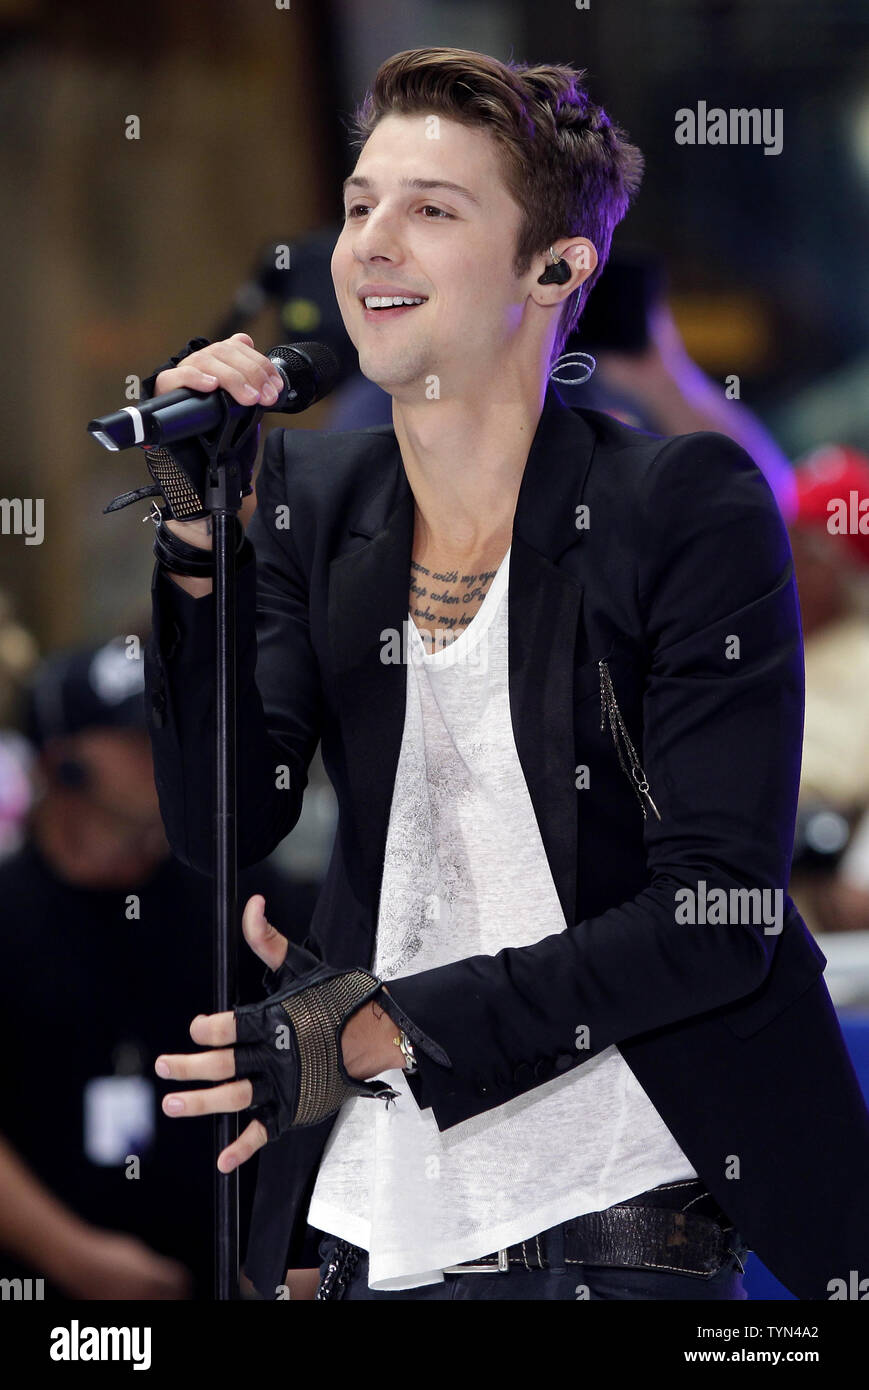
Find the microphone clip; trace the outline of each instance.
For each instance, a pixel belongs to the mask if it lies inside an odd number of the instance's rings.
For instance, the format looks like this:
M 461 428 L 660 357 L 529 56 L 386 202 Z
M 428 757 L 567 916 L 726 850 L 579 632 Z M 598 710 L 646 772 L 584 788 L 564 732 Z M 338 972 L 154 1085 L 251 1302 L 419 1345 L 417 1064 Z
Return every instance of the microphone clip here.
M 230 437 L 237 423 L 230 412 L 235 403 L 224 389 L 218 388 L 217 394 L 221 405 L 221 419 L 210 436 L 199 436 L 197 440 L 209 458 L 203 507 L 210 512 L 221 511 L 237 513 L 242 504 L 241 476 L 238 464 L 238 453 L 257 429 L 265 409 L 258 405 L 251 408 L 249 419 L 230 444 Z

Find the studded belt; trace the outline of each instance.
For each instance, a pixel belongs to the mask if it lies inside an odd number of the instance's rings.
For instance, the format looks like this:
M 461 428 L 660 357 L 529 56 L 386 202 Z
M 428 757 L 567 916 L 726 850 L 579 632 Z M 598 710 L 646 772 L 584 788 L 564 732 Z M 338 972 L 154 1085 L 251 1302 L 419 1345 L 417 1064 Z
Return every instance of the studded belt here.
M 729 1256 L 736 1256 L 742 1269 L 741 1253 L 746 1249 L 729 1220 L 700 1181 L 692 1180 L 673 1184 L 665 1184 L 603 1210 L 584 1214 L 562 1223 L 558 1257 L 563 1264 L 583 1264 L 680 1272 L 709 1278 L 716 1274 Z M 445 1267 L 443 1273 L 504 1273 L 514 1264 L 530 1270 L 552 1268 L 554 1228 L 480 1258 Z

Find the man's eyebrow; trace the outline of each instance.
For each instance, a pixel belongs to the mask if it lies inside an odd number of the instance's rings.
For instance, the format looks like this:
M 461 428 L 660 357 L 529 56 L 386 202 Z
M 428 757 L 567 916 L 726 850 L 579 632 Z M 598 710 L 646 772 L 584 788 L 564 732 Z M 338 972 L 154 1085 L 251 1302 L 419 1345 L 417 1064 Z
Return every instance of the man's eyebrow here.
M 459 194 L 480 207 L 480 201 L 475 194 L 465 187 L 454 182 L 443 180 L 404 177 L 398 181 L 400 186 L 423 191 L 431 191 L 437 189 L 443 189 Z M 372 180 L 364 176 L 350 175 L 344 182 L 342 186 L 342 193 L 346 196 L 347 190 L 353 187 L 370 190 L 372 186 Z

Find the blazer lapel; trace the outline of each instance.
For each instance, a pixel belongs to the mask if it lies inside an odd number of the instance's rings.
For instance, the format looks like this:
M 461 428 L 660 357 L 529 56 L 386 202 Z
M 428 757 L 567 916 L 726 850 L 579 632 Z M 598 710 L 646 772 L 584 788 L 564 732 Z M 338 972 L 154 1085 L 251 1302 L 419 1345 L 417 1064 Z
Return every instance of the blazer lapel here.
M 592 430 L 564 402 L 550 383 L 523 475 L 514 518 L 508 594 L 509 694 L 514 737 L 553 878 L 567 923 L 574 921 L 577 874 L 577 796 L 574 779 L 573 678 L 575 645 L 582 600 L 582 584 L 557 564 L 564 552 L 583 539 L 575 519 L 593 450 Z M 374 902 L 380 886 L 390 809 L 404 726 L 407 675 L 408 601 L 414 513 L 413 498 L 393 431 L 382 434 L 382 455 L 372 473 L 379 481 L 350 528 L 350 534 L 366 542 L 336 557 L 330 565 L 329 638 L 350 790 L 356 810 L 358 834 Z
M 574 650 L 582 589 L 515 533 L 510 563 L 508 605 L 510 706 L 515 742 L 556 889 L 567 922 L 572 924 L 577 884 L 577 797 L 575 771 L 572 682 Z
M 379 891 L 388 821 L 404 725 L 407 671 L 404 661 L 414 514 L 413 496 L 405 474 L 395 436 L 391 432 L 384 436 L 387 476 L 350 528 L 351 535 L 367 537 L 367 543 L 340 555 L 331 562 L 328 611 L 329 639 L 349 785 L 356 812 L 357 833 L 372 893 Z
M 508 595 L 509 673 L 511 715 L 517 750 L 566 924 L 575 923 L 577 879 L 577 806 L 573 687 L 574 662 L 583 591 L 581 581 L 558 564 L 565 552 L 582 541 L 583 530 L 576 528 L 577 515 L 593 450 L 593 435 L 587 424 L 568 407 L 550 383 L 522 479 L 515 512 Z

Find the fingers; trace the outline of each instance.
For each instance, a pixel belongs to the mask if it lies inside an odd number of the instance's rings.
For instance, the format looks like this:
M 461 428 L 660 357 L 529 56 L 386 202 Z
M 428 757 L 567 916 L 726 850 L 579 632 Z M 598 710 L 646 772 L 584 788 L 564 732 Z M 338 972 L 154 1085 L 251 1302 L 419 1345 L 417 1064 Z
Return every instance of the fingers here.
M 250 406 L 259 403 L 266 407 L 274 404 L 284 387 L 283 380 L 267 358 L 254 348 L 252 339 L 246 334 L 240 333 L 193 353 L 174 368 L 160 373 L 155 382 L 155 394 L 159 395 L 182 387 L 202 391 L 212 391 L 221 386 L 240 404 Z
M 253 1088 L 250 1079 L 239 1079 L 205 1090 L 197 1090 L 168 1094 L 163 1098 L 162 1105 L 163 1112 L 172 1117 L 192 1117 L 218 1113 L 234 1113 L 249 1107 L 252 1102 Z
M 226 1012 L 213 1015 L 198 1015 L 190 1025 L 191 1036 L 195 1042 L 224 1050 L 197 1054 L 163 1054 L 155 1060 L 155 1072 L 164 1079 L 195 1080 L 223 1080 L 233 1076 L 235 1071 L 234 1053 L 231 1047 L 225 1046 L 236 1042 L 236 1029 L 234 1012 Z
M 216 1014 L 208 1015 L 198 1015 L 192 1020 L 189 1031 L 193 1041 L 203 1046 L 216 1047 L 225 1047 L 236 1042 L 236 1028 L 235 1015 L 231 1010 Z
M 222 1081 L 231 1078 L 235 1075 L 235 1062 L 233 1049 L 226 1049 L 197 1054 L 164 1055 L 157 1059 L 155 1066 L 158 1075 L 165 1079 Z
M 243 912 L 242 925 L 244 936 L 254 953 L 272 970 L 277 970 L 283 962 L 287 953 L 288 941 L 265 917 L 265 898 L 260 894 L 250 897 Z
M 220 1153 L 216 1166 L 222 1173 L 228 1173 L 251 1157 L 256 1151 L 267 1143 L 268 1137 L 265 1128 L 259 1120 L 252 1120 L 235 1141 Z
M 234 1079 L 236 1067 L 234 1051 L 230 1046 L 198 1054 L 164 1054 L 156 1059 L 155 1070 L 163 1079 L 221 1081 L 227 1083 L 206 1089 L 167 1094 L 162 1101 L 163 1112 L 171 1117 L 191 1117 L 225 1112 L 232 1113 L 248 1108 L 253 1101 L 253 1084 L 248 1078 Z M 236 1034 L 234 1013 L 228 1012 L 209 1016 L 199 1015 L 191 1022 L 190 1032 L 195 1041 L 206 1043 L 234 1042 Z M 267 1133 L 260 1122 L 252 1121 L 236 1142 L 220 1156 L 219 1168 L 226 1173 L 249 1157 L 267 1141 Z
M 273 405 L 283 387 L 283 380 L 266 357 L 236 335 L 231 339 L 210 346 L 193 355 L 202 360 L 196 362 L 195 367 L 216 376 L 219 384 L 241 404 L 250 405 L 259 402 L 264 405 Z
M 187 388 L 206 392 L 216 390 L 219 384 L 217 376 L 199 367 L 190 359 L 186 359 L 183 363 L 176 367 L 167 369 L 159 373 L 155 380 L 153 394 L 155 398 L 177 389 Z M 196 357 L 197 353 L 190 356 Z

